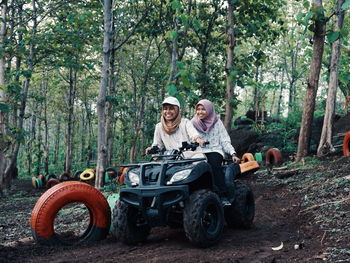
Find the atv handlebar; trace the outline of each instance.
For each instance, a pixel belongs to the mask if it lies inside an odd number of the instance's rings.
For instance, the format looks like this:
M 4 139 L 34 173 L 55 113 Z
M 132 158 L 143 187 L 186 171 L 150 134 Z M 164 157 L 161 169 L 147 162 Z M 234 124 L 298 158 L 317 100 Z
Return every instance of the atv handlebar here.
M 199 145 L 199 143 L 195 142 L 192 143 L 182 142 L 182 147 L 179 148 L 180 152 L 182 152 L 186 150 L 190 150 L 195 151 L 196 149 Z M 210 143 L 206 141 L 205 144 L 206 145 L 207 145 Z
M 200 144 L 196 142 L 190 143 L 186 142 L 182 142 L 182 146 L 179 149 L 179 153 L 184 152 L 182 151 L 190 150 L 195 151 L 196 149 L 199 145 Z M 162 150 L 157 146 L 153 146 L 153 147 L 149 149 L 146 153 L 147 154 L 157 154 L 162 152 Z M 207 145 L 210 143 L 207 141 L 206 140 L 205 145 Z
M 154 146 L 146 152 L 148 153 L 146 154 L 156 154 L 161 152 L 161 150 L 158 146 Z

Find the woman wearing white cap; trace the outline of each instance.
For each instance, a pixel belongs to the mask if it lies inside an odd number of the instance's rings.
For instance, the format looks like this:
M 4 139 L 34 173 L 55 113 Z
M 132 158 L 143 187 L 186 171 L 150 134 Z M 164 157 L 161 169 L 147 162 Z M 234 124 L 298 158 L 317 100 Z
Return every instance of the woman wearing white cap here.
M 200 145 L 204 145 L 205 141 L 200 138 L 199 134 L 191 122 L 191 121 L 185 118 L 181 118 L 180 108 L 180 104 L 178 100 L 174 97 L 166 97 L 162 103 L 162 107 L 161 122 L 156 124 L 152 146 L 157 146 L 160 148 L 164 148 L 167 150 L 175 149 L 179 149 L 184 141 L 189 142 L 196 142 L 200 144 Z M 151 148 L 152 147 L 147 147 L 146 152 Z

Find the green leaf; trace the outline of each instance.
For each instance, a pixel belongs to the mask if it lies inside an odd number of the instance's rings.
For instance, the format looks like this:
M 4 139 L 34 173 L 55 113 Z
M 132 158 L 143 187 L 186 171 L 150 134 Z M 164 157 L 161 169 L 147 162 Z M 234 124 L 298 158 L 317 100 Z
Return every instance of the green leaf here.
M 303 13 L 299 13 L 296 17 L 297 20 L 301 21 L 301 19 L 306 15 Z
M 237 81 L 237 85 L 242 88 L 244 88 L 244 84 L 239 78 Z
M 344 2 L 341 8 L 343 10 L 344 10 L 350 6 L 350 0 L 348 0 Z
M 174 0 L 176 1 L 172 1 L 171 4 L 171 6 L 174 10 L 179 9 L 181 8 L 181 4 L 180 1 Z
M 194 18 L 192 21 L 193 21 L 193 26 L 195 30 L 199 30 L 201 28 L 200 21 L 199 20 Z
M 306 15 L 304 19 L 301 23 L 306 26 L 308 25 L 310 19 L 312 19 L 312 18 L 315 13 L 313 11 L 309 11 Z
M 349 30 L 346 28 L 342 28 L 340 31 L 340 35 L 343 37 L 345 37 L 349 34 Z
M 187 25 L 188 23 L 188 18 L 184 15 L 180 15 L 181 22 L 183 25 Z
M 1 103 L 0 104 L 0 112 L 7 113 L 9 112 L 9 108 L 7 104 Z
M 309 9 L 310 5 L 309 1 L 305 1 L 304 0 L 303 5 L 305 9 Z
M 177 32 L 172 30 L 173 31 L 169 31 L 166 33 L 166 37 L 170 40 L 174 40 L 177 36 Z
M 338 32 L 331 32 L 327 34 L 327 39 L 329 43 L 332 43 L 338 39 L 339 39 L 340 33 L 341 32 L 336 31 Z
M 22 72 L 23 76 L 27 78 L 31 78 L 32 74 L 32 71 L 30 70 L 22 70 Z
M 184 62 L 181 61 L 177 61 L 176 63 L 176 67 L 177 66 L 179 70 L 184 70 L 186 68 Z
M 169 96 L 175 96 L 175 95 L 177 92 L 177 87 L 173 84 L 171 84 L 167 86 L 167 89 Z

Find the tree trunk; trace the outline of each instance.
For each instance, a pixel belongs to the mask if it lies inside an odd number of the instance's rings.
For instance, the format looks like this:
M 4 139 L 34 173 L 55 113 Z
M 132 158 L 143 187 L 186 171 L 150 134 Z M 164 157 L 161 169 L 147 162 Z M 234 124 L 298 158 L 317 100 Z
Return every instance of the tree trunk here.
M 279 97 L 277 105 L 277 117 L 280 118 L 281 112 L 281 107 L 283 96 L 283 90 L 284 74 L 285 71 L 282 67 L 282 73 L 280 85 L 280 90 Z
M 175 17 L 174 26 L 174 30 L 176 33 L 176 38 L 175 36 L 172 40 L 171 58 L 170 67 L 171 65 L 170 73 L 168 81 L 168 85 L 175 84 L 176 80 L 176 76 L 177 70 L 176 62 L 178 61 L 178 25 L 179 21 L 178 21 L 177 17 Z
M 231 75 L 233 66 L 233 61 L 235 41 L 234 29 L 233 12 L 234 7 L 233 6 L 232 1 L 228 1 L 228 11 L 227 16 L 228 22 L 227 37 L 228 41 L 227 46 L 227 58 L 225 72 L 226 70 L 226 103 L 225 112 L 224 125 L 227 131 L 230 132 L 232 124 L 233 110 L 234 102 L 233 104 L 234 96 L 234 85 L 235 81 L 233 80 Z
M 41 109 L 37 112 L 38 116 L 38 123 L 37 140 L 35 150 L 37 158 L 36 160 L 36 164 L 35 168 L 36 168 L 35 172 L 35 176 L 38 176 L 41 172 L 41 167 L 42 153 L 41 149 L 42 141 L 42 131 L 41 133 L 42 127 L 42 122 Z M 38 104 L 38 108 L 42 106 L 41 105 L 39 106 Z
M 67 102 L 68 109 L 67 124 L 66 142 L 65 159 L 65 167 L 64 171 L 67 173 L 70 173 L 71 167 L 72 150 L 73 144 L 73 125 L 74 109 L 74 105 L 76 89 L 76 72 L 73 68 L 69 68 L 69 88 Z
M 347 109 L 349 109 L 350 101 L 350 96 L 348 93 L 345 97 L 345 111 L 344 109 L 345 115 L 347 115 L 349 110 Z M 348 88 L 349 91 L 350 89 L 350 87 L 346 87 Z
M 207 59 L 208 55 L 207 46 L 205 46 L 203 51 L 201 51 L 201 66 L 199 78 L 201 93 L 202 97 L 204 98 L 208 97 L 209 86 L 208 85 L 208 78 Z
M 113 151 L 113 145 L 114 137 L 113 139 L 114 125 L 114 104 L 112 101 L 108 101 L 107 111 L 106 122 L 106 126 L 105 124 L 106 130 L 107 153 L 106 162 L 106 166 L 110 166 L 112 161 Z M 115 43 L 114 34 L 114 20 L 112 21 L 111 42 L 111 56 L 109 65 L 110 69 L 109 86 L 109 92 L 110 96 L 112 96 L 116 94 L 115 80 L 114 76 L 115 72 L 115 51 L 114 47 Z
M 253 106 L 254 116 L 254 122 L 257 123 L 259 110 L 259 101 L 260 97 L 258 85 L 257 85 L 259 81 L 259 66 L 256 66 L 255 78 L 255 82 L 256 84 L 254 88 Z
M 49 138 L 48 140 L 49 133 L 49 129 L 47 111 L 47 100 L 46 100 L 42 103 L 44 103 L 43 108 L 44 106 L 44 165 L 45 175 L 49 174 Z M 44 83 L 44 89 L 43 94 L 44 92 L 46 99 L 47 97 L 48 82 L 47 75 L 43 81 Z
M 311 135 L 311 130 L 315 105 L 315 100 L 317 92 L 320 72 L 322 63 L 322 59 L 324 47 L 324 43 L 326 28 L 326 20 L 320 15 L 316 17 L 320 17 L 322 19 L 316 18 L 315 23 L 314 37 L 313 48 L 313 53 L 311 62 L 310 71 L 307 83 L 307 89 L 305 97 L 304 106 L 298 143 L 298 147 L 297 152 L 296 161 L 300 161 L 308 154 Z M 317 12 L 323 13 L 322 0 L 313 0 L 312 3 L 313 7 L 317 10 Z
M 0 197 L 2 196 L 3 192 L 4 185 L 4 181 L 6 160 L 4 155 L 6 148 L 5 136 L 6 132 L 5 116 L 6 112 L 0 111 Z M 1 3 L 1 9 L 0 32 L 0 46 L 2 50 L 3 50 L 5 40 L 6 32 L 6 22 L 7 16 L 6 18 L 7 8 L 7 0 L 3 0 Z M 5 64 L 5 55 L 4 51 L 2 51 L 0 55 L 0 86 L 5 85 L 5 69 L 6 65 Z M 5 104 L 6 101 L 4 89 L 0 89 L 0 104 Z
M 105 128 L 105 123 L 106 119 L 105 108 L 106 102 L 107 88 L 109 81 L 109 65 L 111 53 L 112 27 L 112 0 L 104 0 L 103 11 L 104 9 L 104 32 L 103 53 L 103 57 L 101 75 L 101 80 L 98 99 L 97 105 L 98 125 L 98 140 L 97 159 L 96 176 L 95 187 L 100 188 L 104 185 L 104 175 L 106 167 L 107 149 L 107 144 Z
M 57 120 L 56 126 L 55 139 L 54 154 L 54 158 L 53 162 L 55 166 L 57 166 L 59 155 L 60 144 L 61 128 L 61 120 L 59 117 Z
M 36 115 L 33 114 L 31 117 L 32 117 L 31 121 L 30 134 L 30 138 L 27 145 L 27 153 L 28 171 L 28 175 L 32 175 L 33 153 L 33 143 L 31 142 L 35 142 L 36 138 Z
M 338 85 L 338 71 L 339 67 L 340 47 L 340 38 L 332 43 L 332 48 L 330 68 L 330 76 L 328 88 L 328 94 L 327 99 L 326 108 L 322 130 L 320 141 L 317 151 L 317 155 L 321 156 L 329 152 L 334 150 L 332 143 L 332 128 L 334 115 L 336 96 Z M 334 32 L 339 32 L 343 27 L 345 11 L 341 8 L 345 0 L 337 0 L 336 6 L 337 13 L 337 17 L 334 28 Z
M 9 163 L 6 168 L 5 173 L 5 177 L 6 187 L 9 188 L 11 184 L 11 179 L 16 173 L 16 169 L 18 154 L 20 146 L 20 140 L 16 140 L 16 142 Z M 30 74 L 26 78 L 24 82 L 23 90 L 21 98 L 21 102 L 18 121 L 18 129 L 22 134 L 26 106 L 28 94 L 31 78 L 31 74 Z M 28 70 L 30 73 L 34 70 L 35 50 L 35 46 L 34 42 L 31 42 L 29 47 L 28 66 Z M 37 22 L 36 15 L 37 15 L 36 11 L 37 9 L 36 4 L 36 0 L 32 0 L 33 16 L 33 23 L 32 30 L 31 34 L 33 39 L 35 37 L 37 30 Z M 16 68 L 19 70 L 21 59 L 19 56 L 16 63 Z M 23 39 L 22 38 L 22 33 L 20 33 L 19 40 Z M 20 4 L 20 12 L 22 6 Z M 21 134 L 18 136 L 22 136 Z
M 136 158 L 137 140 L 138 142 L 140 132 L 141 130 L 142 121 L 144 118 L 145 95 L 144 97 L 142 94 L 141 99 L 139 113 L 136 121 L 135 128 L 135 133 L 134 138 L 131 144 L 130 155 L 130 162 L 134 162 Z
M 297 70 L 297 68 L 298 54 L 300 50 L 299 47 L 299 43 L 298 41 L 295 48 L 291 48 L 289 57 L 291 58 L 290 73 L 288 69 L 287 59 L 287 55 L 285 54 L 283 58 L 284 62 L 285 73 L 289 83 L 289 89 L 288 108 L 288 116 L 289 118 L 292 112 L 293 112 L 295 97 L 295 83 L 300 76 L 300 72 L 298 75 Z M 285 49 L 287 48 L 285 42 L 283 42 Z

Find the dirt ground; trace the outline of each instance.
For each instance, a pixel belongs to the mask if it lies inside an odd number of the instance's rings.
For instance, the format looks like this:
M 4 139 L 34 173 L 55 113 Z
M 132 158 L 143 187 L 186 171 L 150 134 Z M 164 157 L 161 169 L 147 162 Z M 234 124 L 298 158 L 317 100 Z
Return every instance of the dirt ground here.
M 306 159 L 303 165 L 296 166 L 292 164 L 280 170 L 269 170 L 263 167 L 254 174 L 245 177 L 244 179 L 252 188 L 255 195 L 256 205 L 256 213 L 253 228 L 248 230 L 231 229 L 225 227 L 221 242 L 215 246 L 205 249 L 195 248 L 186 238 L 182 229 L 160 228 L 153 229 L 147 243 L 136 246 L 128 246 L 116 241 L 111 235 L 105 240 L 97 243 L 72 247 L 49 247 L 38 245 L 33 241 L 29 224 L 32 209 L 39 197 L 45 191 L 32 188 L 29 180 L 16 180 L 9 196 L 0 200 L 0 262 L 151 262 L 186 262 L 200 263 L 215 262 L 250 263 L 327 262 L 350 262 L 350 251 L 349 247 L 350 231 L 350 159 L 337 154 L 323 159 Z M 271 248 L 281 246 L 282 242 L 284 247 L 276 251 Z

